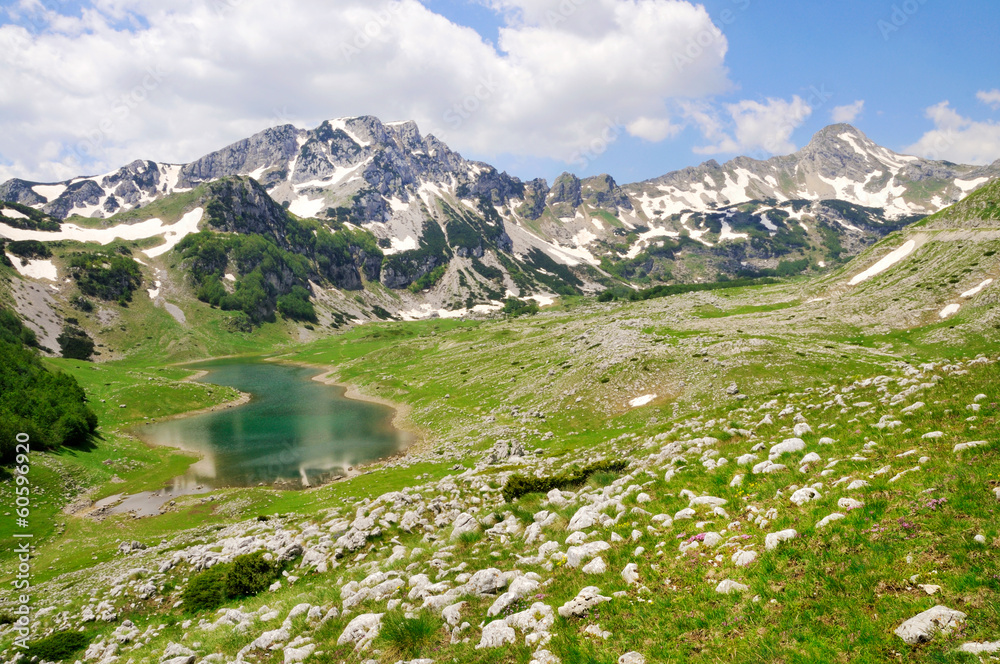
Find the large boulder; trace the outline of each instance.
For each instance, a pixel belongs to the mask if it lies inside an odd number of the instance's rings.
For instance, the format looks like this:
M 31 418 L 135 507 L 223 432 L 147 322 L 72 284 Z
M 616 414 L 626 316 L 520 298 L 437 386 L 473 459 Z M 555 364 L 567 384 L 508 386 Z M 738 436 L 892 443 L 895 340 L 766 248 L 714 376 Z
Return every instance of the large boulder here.
M 957 627 L 964 623 L 967 614 L 939 605 L 918 614 L 904 622 L 895 630 L 895 634 L 908 644 L 913 645 L 924 643 L 930 640 L 939 632 L 947 634 Z

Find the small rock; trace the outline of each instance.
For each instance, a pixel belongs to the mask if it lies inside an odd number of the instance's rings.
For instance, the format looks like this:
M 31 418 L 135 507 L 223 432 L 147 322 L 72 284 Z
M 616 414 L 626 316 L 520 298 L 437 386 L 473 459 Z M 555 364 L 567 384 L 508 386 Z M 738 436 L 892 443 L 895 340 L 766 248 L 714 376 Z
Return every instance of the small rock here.
M 717 593 L 724 594 L 736 593 L 750 591 L 749 587 L 745 585 L 729 579 L 725 579 L 717 585 L 716 590 Z
M 645 664 L 646 660 L 643 655 L 634 651 L 623 654 L 618 660 L 618 664 Z
M 793 529 L 787 529 L 785 530 L 768 534 L 765 538 L 765 549 L 769 551 L 777 547 L 781 542 L 793 539 L 798 535 L 797 531 Z

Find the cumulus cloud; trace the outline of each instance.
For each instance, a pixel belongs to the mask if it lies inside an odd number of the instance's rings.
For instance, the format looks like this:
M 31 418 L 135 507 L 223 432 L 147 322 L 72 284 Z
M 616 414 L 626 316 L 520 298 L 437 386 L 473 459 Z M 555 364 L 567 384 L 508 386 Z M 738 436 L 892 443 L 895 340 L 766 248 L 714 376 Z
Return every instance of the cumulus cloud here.
M 674 137 L 683 129 L 682 125 L 672 123 L 669 119 L 640 117 L 629 124 L 626 128 L 630 135 L 652 142 L 658 142 L 668 138 Z
M 927 132 L 914 144 L 906 148 L 907 152 L 926 158 L 971 164 L 988 164 L 1000 158 L 1000 124 L 990 121 L 980 122 L 964 117 L 952 108 L 948 100 L 927 108 L 925 115 L 933 121 L 935 128 Z
M 977 92 L 977 99 L 983 103 L 989 105 L 995 110 L 1000 110 L 1000 89 L 994 89 L 989 91 L 981 91 Z
M 858 100 L 851 104 L 834 107 L 831 113 L 831 118 L 834 123 L 850 123 L 854 122 L 864 109 L 865 100 Z
M 664 109 L 676 98 L 700 99 L 731 88 L 724 62 L 727 43 L 703 7 L 684 0 L 487 0 L 504 18 L 496 45 L 414 0 L 375 3 L 360 0 L 90 0 L 77 16 L 60 15 L 35 0 L 23 0 L 5 9 L 9 23 L 0 27 L 0 125 L 5 138 L 0 154 L 0 179 L 15 176 L 48 181 L 111 170 L 138 157 L 183 163 L 274 124 L 313 126 L 327 118 L 369 114 L 388 120 L 414 119 L 425 133 L 434 133 L 455 148 L 487 155 L 505 153 L 569 160 L 613 124 L 649 140 L 662 140 L 677 133 Z M 701 35 L 696 56 L 678 67 L 677 58 Z
M 729 117 L 723 120 L 711 108 L 704 105 L 687 105 L 687 116 L 697 124 L 706 138 L 714 144 L 695 148 L 695 153 L 706 154 L 764 152 L 770 154 L 783 154 L 795 151 L 796 147 L 790 139 L 792 134 L 812 114 L 812 107 L 796 94 L 791 100 L 769 98 L 764 102 L 744 100 L 734 104 L 725 104 L 725 110 Z

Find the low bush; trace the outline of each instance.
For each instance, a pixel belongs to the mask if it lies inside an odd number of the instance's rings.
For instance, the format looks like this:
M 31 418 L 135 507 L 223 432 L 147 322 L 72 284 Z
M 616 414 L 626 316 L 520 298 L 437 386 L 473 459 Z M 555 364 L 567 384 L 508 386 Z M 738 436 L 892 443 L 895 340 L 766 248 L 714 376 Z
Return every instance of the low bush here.
M 502 491 L 502 495 L 507 502 L 511 502 L 524 495 L 537 492 L 546 493 L 554 489 L 561 489 L 583 484 L 593 475 L 599 473 L 621 473 L 628 467 L 628 461 L 601 461 L 589 465 L 581 469 L 574 469 L 554 476 L 546 477 L 527 476 L 515 474 L 509 478 Z
M 265 560 L 263 551 L 239 556 L 228 563 L 218 564 L 192 577 L 182 593 L 182 598 L 186 610 L 191 613 L 214 610 L 224 604 L 227 600 L 253 596 L 265 590 L 281 575 L 282 565 Z
M 50 661 L 55 662 L 73 659 L 74 655 L 85 649 L 90 644 L 90 638 L 84 633 L 73 631 L 62 631 L 29 643 L 27 653 L 28 659 L 37 657 L 39 661 Z

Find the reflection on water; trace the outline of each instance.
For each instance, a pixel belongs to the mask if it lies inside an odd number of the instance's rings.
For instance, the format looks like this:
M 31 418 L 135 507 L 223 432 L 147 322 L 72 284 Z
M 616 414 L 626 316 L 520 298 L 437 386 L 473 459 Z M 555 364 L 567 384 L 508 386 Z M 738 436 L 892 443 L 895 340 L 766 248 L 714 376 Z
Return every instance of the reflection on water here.
M 136 432 L 147 442 L 201 453 L 203 457 L 175 482 L 175 490 L 182 489 L 178 484 L 221 486 L 248 486 L 277 483 L 288 488 L 316 485 L 345 474 L 347 468 L 389 456 L 401 450 L 407 442 L 405 435 L 391 426 L 392 410 L 384 406 L 343 398 L 343 388 L 324 385 L 312 379 L 317 369 L 240 359 L 215 361 L 196 366 L 209 372 L 201 381 L 232 387 L 254 395 L 250 402 L 238 407 L 145 426 Z

